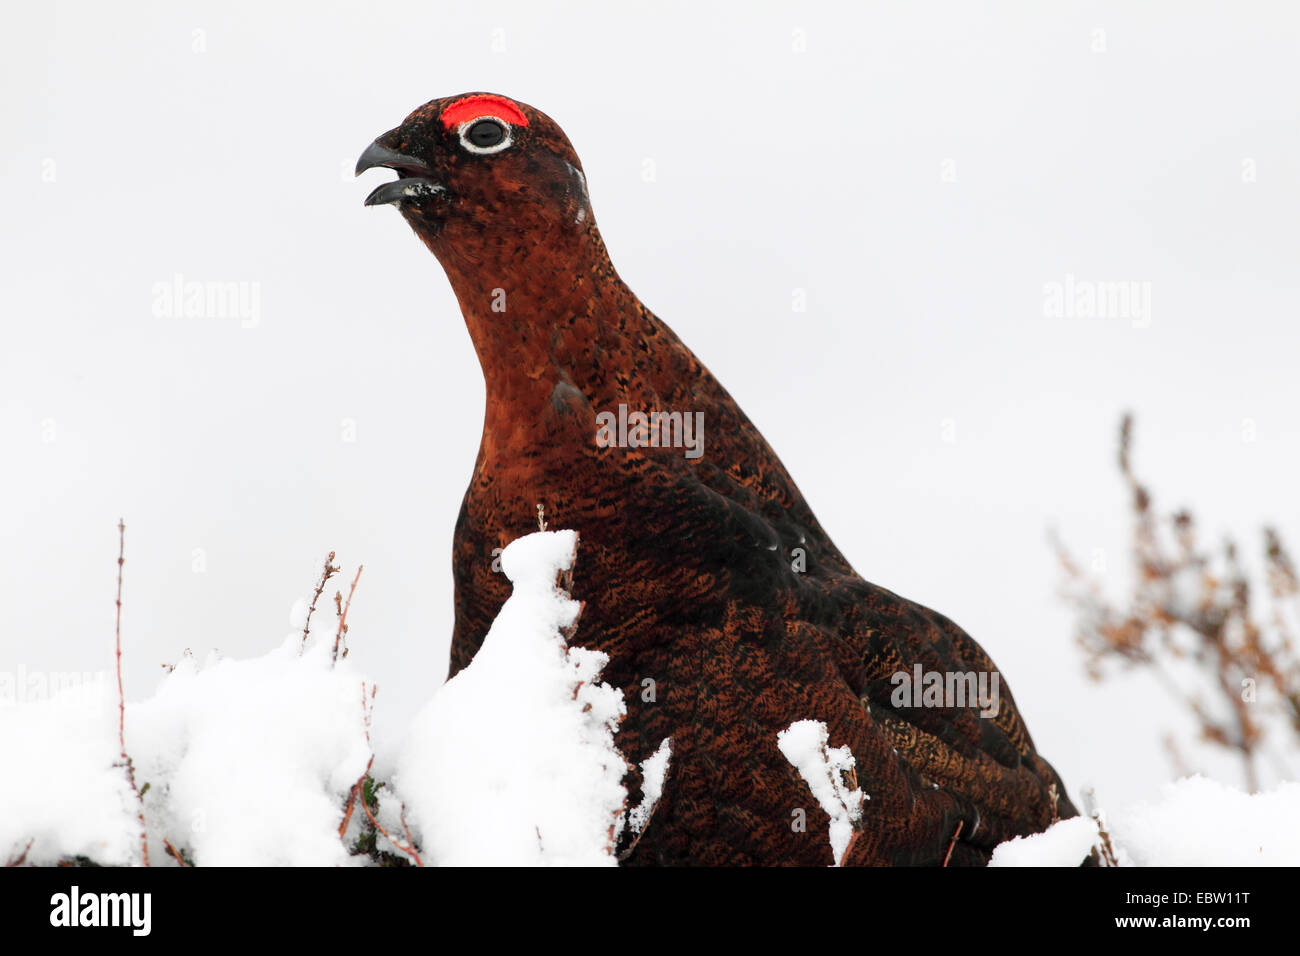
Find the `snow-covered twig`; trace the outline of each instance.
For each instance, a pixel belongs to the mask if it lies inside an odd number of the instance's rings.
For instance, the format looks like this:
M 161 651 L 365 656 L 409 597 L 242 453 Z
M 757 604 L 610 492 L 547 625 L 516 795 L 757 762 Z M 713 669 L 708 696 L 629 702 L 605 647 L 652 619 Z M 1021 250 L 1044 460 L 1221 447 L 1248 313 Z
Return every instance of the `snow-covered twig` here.
M 1119 867 L 1118 860 L 1110 834 L 1105 822 L 1104 815 L 1099 809 L 1092 813 L 1092 819 L 1096 822 L 1099 840 L 1098 845 L 1100 849 L 1103 862 L 1106 867 Z
M 618 855 L 619 862 L 624 862 L 632 855 L 650 824 L 661 800 L 672 754 L 672 738 L 665 738 L 653 754 L 642 763 L 642 801 L 628 813 L 628 825 L 635 836 L 627 848 Z
M 848 746 L 834 748 L 828 747 L 829 733 L 825 722 L 806 719 L 793 722 L 786 730 L 777 733 L 777 747 L 808 785 L 814 797 L 830 819 L 828 836 L 835 866 L 841 866 L 853 847 L 855 832 L 860 826 L 864 795 L 857 785 L 855 759 Z
M 344 834 L 355 802 L 359 802 L 363 811 L 377 832 L 383 836 L 396 848 L 407 855 L 416 867 L 424 867 L 423 860 L 415 847 L 415 843 L 405 817 L 405 804 L 400 804 L 399 816 L 406 839 L 405 845 L 393 836 L 379 821 L 368 805 L 364 791 L 364 783 L 369 775 L 374 760 L 373 750 L 364 772 L 353 786 L 350 794 L 345 815 L 339 830 L 340 838 Z M 375 692 L 378 687 L 372 687 L 368 700 L 364 681 L 362 687 L 363 722 L 366 742 L 370 746 L 371 717 Z
M 365 769 L 361 775 L 350 789 L 343 818 L 338 831 L 340 838 L 344 837 L 351 819 L 358 795 L 364 803 L 363 789 L 365 781 L 370 774 L 374 760 L 374 756 L 372 752 Z M 370 745 L 370 715 L 372 711 L 377 685 L 372 686 L 368 700 L 366 692 L 366 684 L 363 680 L 361 687 L 361 692 L 363 715 L 367 744 Z
M 363 810 L 377 831 L 387 839 L 393 846 L 410 857 L 416 867 L 424 867 L 423 862 L 418 852 L 414 847 L 414 841 L 405 818 L 405 805 L 401 807 L 399 814 L 406 839 L 405 845 L 390 834 L 380 823 L 367 804 L 363 796 L 360 802 Z

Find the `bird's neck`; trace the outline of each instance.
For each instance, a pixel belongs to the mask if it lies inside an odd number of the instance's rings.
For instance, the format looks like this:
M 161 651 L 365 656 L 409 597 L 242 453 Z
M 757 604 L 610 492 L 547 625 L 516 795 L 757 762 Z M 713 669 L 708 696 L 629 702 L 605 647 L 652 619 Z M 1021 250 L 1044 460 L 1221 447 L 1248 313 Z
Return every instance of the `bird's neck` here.
M 456 294 L 484 373 L 487 396 L 486 431 L 530 420 L 548 402 L 557 383 L 572 385 L 592 403 L 616 402 L 637 391 L 653 390 L 657 370 L 647 366 L 652 351 L 646 343 L 661 336 L 678 344 L 662 323 L 645 309 L 617 275 L 593 223 L 579 233 L 547 237 L 553 241 L 511 244 L 505 255 L 494 256 L 479 248 L 472 258 L 456 248 L 435 249 Z M 627 375 L 635 368 L 641 376 L 630 382 Z

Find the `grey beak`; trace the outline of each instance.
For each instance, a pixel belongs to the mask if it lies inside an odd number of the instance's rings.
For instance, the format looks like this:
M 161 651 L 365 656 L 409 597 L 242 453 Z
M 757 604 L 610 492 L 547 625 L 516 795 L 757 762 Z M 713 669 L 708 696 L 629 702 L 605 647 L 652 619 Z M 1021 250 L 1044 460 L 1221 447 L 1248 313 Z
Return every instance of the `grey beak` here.
M 393 182 L 383 184 L 370 193 L 364 202 L 366 206 L 390 204 L 445 193 L 445 188 L 433 179 L 433 170 L 421 160 L 394 151 L 376 142 L 371 143 L 361 155 L 356 165 L 355 174 L 359 175 L 367 170 L 377 167 L 391 168 L 397 171 L 400 178 Z
M 355 170 L 357 176 L 369 169 L 377 167 L 384 167 L 420 176 L 430 176 L 433 171 L 421 160 L 394 151 L 374 141 L 370 144 L 359 157 Z

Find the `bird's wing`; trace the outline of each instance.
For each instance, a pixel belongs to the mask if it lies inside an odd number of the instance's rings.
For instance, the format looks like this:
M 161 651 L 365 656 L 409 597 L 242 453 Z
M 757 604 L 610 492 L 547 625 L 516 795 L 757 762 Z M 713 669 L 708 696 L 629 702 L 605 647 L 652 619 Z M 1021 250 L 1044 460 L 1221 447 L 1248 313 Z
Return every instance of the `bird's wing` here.
M 536 450 L 476 471 L 456 532 L 456 626 L 452 672 L 468 663 L 510 588 L 503 575 L 492 569 L 491 550 L 534 528 L 536 504 L 543 503 L 555 527 L 574 527 L 582 535 L 572 593 L 587 604 L 578 625 L 579 642 L 611 655 L 604 679 L 623 688 L 630 709 L 619 743 L 631 760 L 641 760 L 671 735 L 677 772 L 656 818 L 677 823 L 645 836 L 637 852 L 661 861 L 779 859 L 821 862 L 827 847 L 799 842 L 789 825 L 792 801 L 809 804 L 807 786 L 776 748 L 777 734 L 798 719 L 826 721 L 832 746 L 850 746 L 868 799 L 853 861 L 935 864 L 952 849 L 955 862 L 981 862 L 997 842 L 1041 829 L 1072 810 L 1063 794 L 1055 810 L 1049 793 L 1056 774 L 1040 759 L 1004 682 L 997 717 L 980 718 L 977 707 L 894 707 L 891 678 L 896 672 L 995 672 L 983 649 L 946 618 L 860 579 L 829 540 L 774 453 L 722 389 L 705 410 L 711 431 L 703 457 L 690 461 L 674 448 L 597 448 L 591 440 L 595 412 L 583 394 L 557 383 L 553 406 L 536 426 Z M 638 699 L 647 678 L 663 690 L 651 706 Z M 658 407 L 691 408 L 678 395 Z M 707 853 L 695 838 L 710 833 Z

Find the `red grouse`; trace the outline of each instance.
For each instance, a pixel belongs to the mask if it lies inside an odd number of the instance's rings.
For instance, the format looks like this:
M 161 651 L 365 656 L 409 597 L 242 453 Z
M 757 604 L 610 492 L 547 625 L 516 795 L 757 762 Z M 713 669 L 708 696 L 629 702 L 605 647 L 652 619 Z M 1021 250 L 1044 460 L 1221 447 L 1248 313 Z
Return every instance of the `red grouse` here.
M 1004 684 L 993 716 L 974 701 L 897 694 L 914 675 L 994 675 L 995 666 L 981 647 L 951 620 L 860 578 L 825 533 L 776 454 L 723 387 L 666 324 L 647 309 L 617 275 L 593 218 L 581 163 L 562 130 L 544 113 L 503 96 L 478 93 L 429 101 L 364 150 L 357 173 L 380 165 L 399 175 L 369 194 L 367 205 L 393 204 L 442 265 L 458 299 L 486 380 L 485 422 L 474 474 L 460 511 L 454 538 L 455 624 L 450 666 L 453 674 L 469 664 L 511 587 L 493 568 L 494 551 L 535 528 L 539 502 L 553 526 L 576 529 L 582 541 L 571 590 L 584 603 L 579 642 L 610 655 L 604 678 L 624 691 L 628 708 L 618 745 L 636 763 L 671 737 L 674 749 L 664 793 L 639 841 L 622 847 L 628 864 L 831 864 L 827 815 L 777 744 L 777 734 L 799 719 L 826 722 L 831 747 L 850 747 L 866 802 L 844 863 L 906 865 L 983 864 L 996 844 L 1076 814 L 1053 767 L 1040 757 Z

